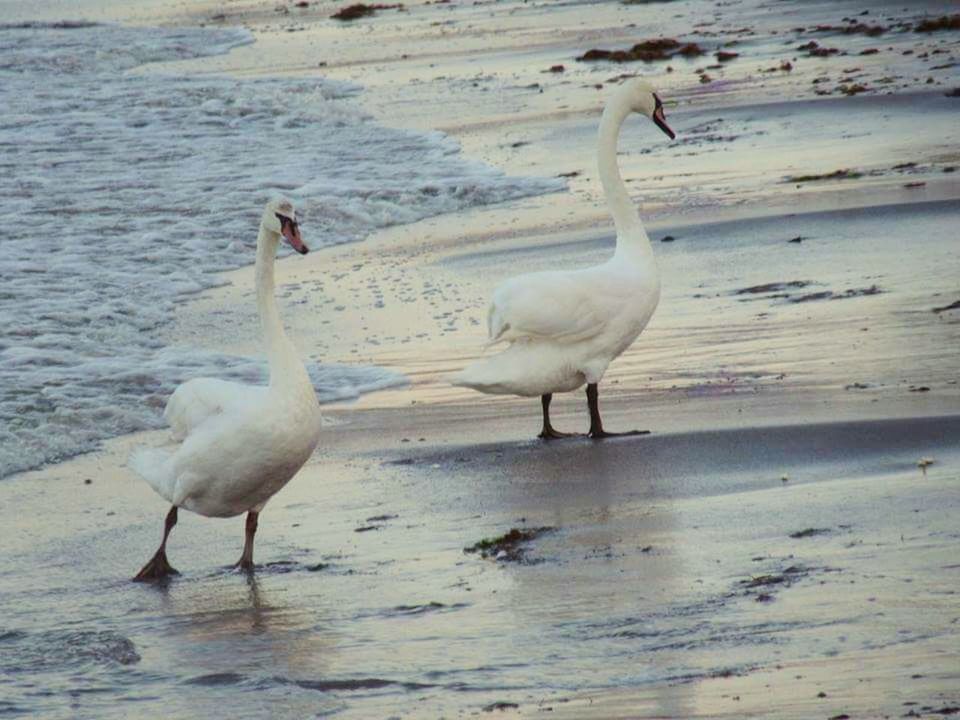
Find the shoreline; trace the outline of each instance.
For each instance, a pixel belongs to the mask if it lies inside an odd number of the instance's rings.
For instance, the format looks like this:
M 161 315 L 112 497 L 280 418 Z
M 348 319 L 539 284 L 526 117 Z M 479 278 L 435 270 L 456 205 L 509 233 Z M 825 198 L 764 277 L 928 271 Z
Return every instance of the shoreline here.
M 527 417 L 535 425 L 537 407 L 527 399 L 478 395 L 470 390 L 446 386 L 442 378 L 478 356 L 484 339 L 478 329 L 491 278 L 511 261 L 511 252 L 533 260 L 554 251 L 561 266 L 578 256 L 602 257 L 612 232 L 591 161 L 598 104 L 593 87 L 573 87 L 565 73 L 554 79 L 573 92 L 570 105 L 551 108 L 515 80 L 516 92 L 535 102 L 536 111 L 519 116 L 507 138 L 526 137 L 530 140 L 504 143 L 495 139 L 510 123 L 506 116 L 468 120 L 484 107 L 475 103 L 436 126 L 456 138 L 465 154 L 509 172 L 548 176 L 572 165 L 584 168 L 562 191 L 385 228 L 360 241 L 317 249 L 305 263 L 278 262 L 278 292 L 303 302 L 301 282 L 318 273 L 344 278 L 343 283 L 371 286 L 388 259 L 418 277 L 423 286 L 456 285 L 460 324 L 455 327 L 428 320 L 436 305 L 418 302 L 402 343 L 377 339 L 403 322 L 409 308 L 371 313 L 370 305 L 358 297 L 338 316 L 328 314 L 331 298 L 344 305 L 343 287 L 309 300 L 311 307 L 329 315 L 321 326 L 301 321 L 302 311 L 284 316 L 297 345 L 321 351 L 315 360 L 374 365 L 401 372 L 411 380 L 409 386 L 373 392 L 347 402 L 326 404 L 323 410 L 339 423 L 349 423 L 351 414 L 373 412 L 374 423 L 386 420 L 377 413 L 438 403 L 440 414 L 469 420 L 471 413 Z M 861 392 L 835 391 L 845 382 L 859 387 L 858 377 L 804 377 L 791 389 L 805 394 L 801 405 L 789 396 L 791 385 L 770 381 L 776 370 L 754 384 L 745 377 L 701 370 L 678 383 L 662 373 L 652 383 L 640 381 L 644 363 L 656 373 L 657 355 L 644 352 L 647 339 L 676 317 L 664 319 L 662 307 L 644 337 L 612 366 L 602 401 L 614 418 L 630 413 L 669 428 L 711 426 L 681 409 L 721 398 L 718 427 L 817 422 L 825 418 L 869 419 L 952 414 L 960 405 L 960 387 L 949 381 L 949 370 L 932 378 L 940 387 L 923 396 L 900 393 L 889 381 L 869 382 Z M 703 227 L 734 229 L 800 217 L 800 227 L 817 218 L 825 223 L 875 211 L 906 213 L 948 212 L 960 191 L 960 182 L 947 174 L 923 190 L 923 198 L 893 186 L 884 174 L 873 180 L 804 186 L 799 193 L 769 193 L 744 204 L 709 203 L 702 206 L 652 200 L 642 211 L 652 238 Z M 251 0 L 213 24 L 222 26 L 238 19 L 254 36 L 254 43 L 211 58 L 141 66 L 136 72 L 175 72 L 245 75 L 297 74 L 300 70 L 289 60 L 319 39 L 354 38 L 359 29 L 383 26 L 384 18 L 342 25 L 323 23 L 324 4 L 299 17 L 306 31 L 290 34 L 262 4 Z M 218 286 L 184 299 L 179 314 L 161 336 L 166 344 L 192 344 L 242 355 L 260 356 L 258 330 L 244 304 L 252 289 L 250 266 L 222 274 Z M 418 38 L 388 23 L 388 59 L 360 59 L 372 47 L 366 39 L 353 50 L 357 59 L 310 69 L 328 78 L 352 80 L 358 62 L 379 71 L 355 101 L 388 125 L 427 130 L 411 101 L 420 91 L 418 82 L 412 82 L 407 60 L 426 60 L 400 51 Z M 540 31 L 527 21 L 543 12 L 526 10 L 525 32 L 541 33 L 541 43 L 521 47 L 508 37 L 496 40 L 492 50 L 473 43 L 486 32 L 460 34 L 438 57 L 447 58 L 450 79 L 461 77 L 474 60 L 492 52 L 502 65 L 511 56 L 544 57 L 544 52 L 569 52 L 570 44 L 592 35 L 579 30 Z M 697 106 L 721 98 L 716 110 L 779 113 L 838 104 L 847 107 L 880 102 L 880 96 L 772 101 L 763 95 L 702 95 L 696 86 L 680 84 L 678 127 L 705 111 Z M 218 2 L 193 7 L 189 12 L 173 11 L 167 0 L 140 9 L 155 16 L 145 21 L 179 24 L 217 14 Z M 560 138 L 555 123 L 583 139 L 574 159 L 561 160 L 546 132 Z M 582 392 L 557 397 L 553 410 L 564 423 L 581 421 Z M 621 170 L 630 181 L 636 154 L 628 127 L 621 141 Z M 90 6 L 125 22 L 143 22 L 145 17 L 95 1 Z M 424 338 L 441 361 L 424 361 L 412 343 Z M 599 28 L 624 12 L 614 7 L 595 16 Z M 450 268 L 484 269 L 479 284 Z M 374 324 L 365 341 L 350 331 L 351 326 Z M 575 79 L 595 74 L 596 67 L 573 65 Z M 111 455 L 116 438 L 89 454 Z M 567 206 L 561 220 L 548 214 L 559 202 Z M 295 43 L 278 56 L 277 39 Z M 778 409 L 790 402 L 791 415 L 778 417 Z M 657 68 L 624 65 L 627 72 Z M 286 66 L 262 58 L 285 57 Z M 636 30 L 625 27 L 618 34 L 629 37 Z M 893 99 L 902 105 L 909 96 L 898 94 Z M 937 97 L 924 88 L 917 97 Z M 471 407 L 476 400 L 493 408 Z M 54 472 L 62 463 L 39 469 Z M 342 339 L 327 342 L 325 332 Z
M 161 589 L 127 581 L 158 541 L 165 503 L 124 466 L 132 447 L 161 442 L 164 430 L 111 438 L 100 450 L 0 480 L 0 504 L 18 509 L 0 536 L 9 588 L 0 610 L 0 709 L 17 717 L 67 711 L 85 717 L 264 717 L 431 717 L 470 714 L 503 717 L 648 718 L 783 717 L 937 716 L 960 704 L 956 575 L 960 394 L 952 349 L 960 343 L 960 310 L 941 310 L 957 299 L 955 233 L 960 207 L 958 101 L 943 97 L 945 73 L 926 86 L 919 69 L 941 62 L 900 54 L 924 45 L 958 54 L 958 35 L 804 36 L 851 54 L 795 60 L 792 72 L 764 72 L 797 53 L 792 27 L 819 22 L 817 10 L 789 6 L 790 18 L 775 21 L 748 5 L 704 9 L 684 0 L 659 13 L 656 6 L 421 3 L 342 26 L 326 20 L 338 3 L 320 0 L 303 12 L 253 0 L 179 7 L 162 0 L 133 8 L 89 0 L 100 17 L 129 21 L 249 25 L 257 41 L 223 56 L 137 70 L 259 77 L 277 74 L 369 81 L 354 101 L 383 126 L 449 133 L 464 155 L 517 176 L 566 177 L 567 190 L 388 227 L 356 243 L 327 247 L 276 266 L 279 309 L 295 346 L 311 361 L 379 366 L 406 374 L 411 384 L 321 407 L 328 424 L 313 459 L 263 511 L 253 577 L 224 569 L 241 549 L 243 520 L 208 521 L 185 512 L 171 538 L 170 558 L 183 574 Z M 667 144 L 639 121 L 624 128 L 618 160 L 649 232 L 665 283 L 660 307 L 640 340 L 612 365 L 599 391 L 606 426 L 654 431 L 634 440 L 540 442 L 537 399 L 480 395 L 442 380 L 481 352 L 486 298 L 499 280 L 516 272 L 599 263 L 611 249 L 614 235 L 594 170 L 595 120 L 619 75 L 637 72 L 660 82 L 679 143 Z M 220 275 L 226 284 L 187 298 L 161 336 L 161 343 L 260 356 L 250 266 Z M 710 53 L 697 61 L 593 66 L 573 59 L 583 51 L 661 35 L 697 39 Z M 558 430 L 586 430 L 586 403 L 580 391 L 556 396 L 550 412 Z M 854 76 L 871 90 L 855 97 L 814 95 L 819 77 Z M 468 548 L 514 530 L 531 531 L 529 540 L 501 556 L 483 557 Z M 716 45 L 735 41 L 740 57 L 700 83 Z M 860 177 L 792 182 L 788 178 L 844 169 Z M 887 23 L 892 4 L 871 8 L 870 22 Z M 951 6 L 936 0 L 915 11 L 935 13 Z M 861 11 L 848 2 L 835 15 Z

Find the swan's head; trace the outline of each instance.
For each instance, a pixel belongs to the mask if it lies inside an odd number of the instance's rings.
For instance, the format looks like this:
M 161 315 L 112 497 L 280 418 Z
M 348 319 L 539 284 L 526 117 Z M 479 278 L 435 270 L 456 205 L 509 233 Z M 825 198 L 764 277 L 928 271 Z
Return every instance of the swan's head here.
M 666 134 L 673 140 L 676 135 L 666 123 L 663 105 L 654 88 L 645 80 L 638 78 L 632 78 L 625 83 L 623 91 L 626 95 L 632 111 L 645 115 L 649 118 Z
M 276 198 L 268 202 L 264 212 L 261 224 L 267 231 L 282 237 L 290 246 L 300 254 L 308 253 L 308 248 L 302 241 L 294 207 L 292 202 L 285 198 Z

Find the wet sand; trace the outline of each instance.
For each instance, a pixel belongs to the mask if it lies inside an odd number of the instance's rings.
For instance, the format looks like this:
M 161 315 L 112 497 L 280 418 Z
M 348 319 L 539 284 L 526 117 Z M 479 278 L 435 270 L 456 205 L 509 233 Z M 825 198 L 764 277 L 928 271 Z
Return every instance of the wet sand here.
M 2 682 L 8 714 L 55 715 L 72 706 L 81 717 L 219 716 L 225 707 L 234 716 L 449 717 L 508 702 L 517 716 L 606 717 L 899 717 L 909 710 L 957 706 L 958 655 L 956 525 L 960 418 L 956 416 L 659 434 L 598 444 L 582 439 L 548 446 L 530 441 L 485 442 L 502 420 L 475 420 L 474 438 L 443 448 L 415 437 L 392 450 L 362 451 L 375 427 L 332 429 L 319 455 L 262 516 L 256 575 L 250 579 L 227 568 L 241 549 L 242 522 L 182 516 L 170 546 L 171 560 L 184 574 L 162 588 L 143 587 L 127 580 L 156 543 L 163 507 L 147 488 L 116 468 L 138 436 L 115 443 L 112 450 L 0 485 L 0 501 L 19 512 L 3 532 L 6 552 Z M 464 549 L 514 530 L 546 529 L 528 542 L 486 558 Z M 923 456 L 935 460 L 925 471 L 916 465 Z M 442 420 L 422 431 L 442 432 Z M 523 431 L 517 418 L 506 429 Z
M 88 7 L 121 21 L 248 24 L 258 41 L 227 56 L 153 71 L 321 74 L 366 85 L 360 100 L 384 124 L 450 132 L 469 154 L 515 173 L 569 177 L 569 191 L 385 230 L 362 243 L 329 249 L 277 267 L 283 317 L 303 354 L 328 362 L 373 363 L 406 373 L 411 385 L 324 410 L 331 424 L 313 460 L 262 514 L 254 579 L 224 569 L 240 555 L 243 523 L 182 516 L 170 544 L 170 559 L 184 574 L 162 589 L 128 582 L 159 540 L 164 503 L 124 467 L 131 446 L 159 441 L 159 434 L 120 438 L 97 453 L 0 482 L 0 506 L 17 511 L 0 530 L 0 713 L 12 716 L 143 717 L 448 717 L 465 715 L 573 717 L 942 717 L 960 705 L 957 582 L 960 427 L 955 351 L 960 337 L 958 294 L 958 99 L 945 97 L 957 70 L 931 68 L 953 60 L 960 34 L 810 35 L 789 30 L 860 13 L 856 3 L 795 5 L 774 17 L 759 3 L 707 10 L 692 2 L 669 3 L 669 11 L 609 3 L 553 6 L 421 4 L 344 27 L 325 20 L 337 3 L 315 2 L 304 11 L 255 2 L 174 6 L 160 1 L 126 11 L 102 2 Z M 667 115 L 682 141 L 671 146 L 638 121 L 624 130 L 620 161 L 654 240 L 665 283 L 661 306 L 641 340 L 612 366 L 600 393 L 608 427 L 652 429 L 650 437 L 538 444 L 539 408 L 535 401 L 481 396 L 446 384 L 443 377 L 480 353 L 486 297 L 499 279 L 520 270 L 578 266 L 604 258 L 614 242 L 593 169 L 596 116 L 617 75 L 648 73 L 671 102 Z M 230 286 L 198 296 L 171 325 L 167 341 L 258 355 L 250 268 L 229 274 Z M 591 47 L 617 48 L 663 32 L 714 46 L 737 39 L 740 58 L 698 79 L 713 57 L 651 65 L 586 65 L 573 59 Z M 543 531 L 496 559 L 463 549 L 514 529 Z M 555 422 L 560 429 L 586 429 L 585 401 L 576 393 L 555 399 Z M 851 75 L 871 89 L 860 95 L 816 95 L 824 75 L 832 89 Z M 850 55 L 808 59 L 794 48 L 810 38 Z M 872 4 L 871 21 L 893 24 L 899 5 Z M 793 178 L 845 169 L 859 177 L 796 182 Z M 949 3 L 930 2 L 910 12 L 946 13 Z M 797 55 L 792 71 L 763 72 Z

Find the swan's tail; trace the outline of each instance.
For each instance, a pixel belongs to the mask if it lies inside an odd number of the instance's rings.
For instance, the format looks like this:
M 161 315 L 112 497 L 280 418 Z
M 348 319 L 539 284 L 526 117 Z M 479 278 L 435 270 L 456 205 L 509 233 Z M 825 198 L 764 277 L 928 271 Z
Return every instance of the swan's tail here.
M 168 451 L 158 448 L 139 448 L 133 451 L 128 461 L 128 466 L 138 474 L 161 496 L 172 503 L 174 491 L 175 479 L 172 467 L 171 455 Z
M 462 370 L 448 376 L 448 381 L 455 386 L 465 387 L 484 392 L 486 387 L 493 378 L 489 377 L 487 372 L 485 372 L 487 361 L 486 357 L 472 363 Z
M 504 350 L 496 354 L 478 359 L 459 372 L 448 377 L 449 382 L 456 386 L 467 387 L 486 394 L 506 394 L 533 397 L 549 393 L 570 391 L 581 386 L 584 380 L 575 358 L 571 359 L 564 347 L 551 344 L 523 342 L 514 342 Z
M 511 346 L 508 350 L 492 356 L 483 357 L 475 361 L 459 372 L 449 376 L 448 380 L 452 385 L 469 388 L 487 394 L 509 394 L 526 395 L 531 394 L 524 388 L 522 378 L 518 378 L 518 367 L 511 361 L 513 353 L 509 351 L 516 346 Z

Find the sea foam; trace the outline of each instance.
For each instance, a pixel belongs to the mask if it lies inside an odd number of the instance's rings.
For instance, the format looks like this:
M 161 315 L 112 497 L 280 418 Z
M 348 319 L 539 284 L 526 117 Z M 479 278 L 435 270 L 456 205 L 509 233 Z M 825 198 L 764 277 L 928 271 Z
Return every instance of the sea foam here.
M 240 80 L 222 77 L 188 77 L 126 72 L 143 64 L 219 54 L 253 39 L 245 30 L 129 28 L 80 22 L 0 24 L 0 477 L 95 448 L 104 438 L 160 426 L 163 402 L 176 384 L 192 377 L 207 376 L 259 381 L 265 377 L 262 361 L 161 345 L 158 330 L 175 315 L 177 301 L 223 282 L 219 272 L 251 263 L 260 210 L 266 197 L 279 191 L 295 198 L 313 246 L 358 241 L 377 228 L 559 189 L 557 180 L 513 177 L 460 155 L 458 144 L 441 134 L 395 130 L 379 125 L 355 107 L 359 86 L 317 78 Z M 380 368 L 321 364 L 310 368 L 321 401 L 339 400 L 403 382 L 402 376 Z

